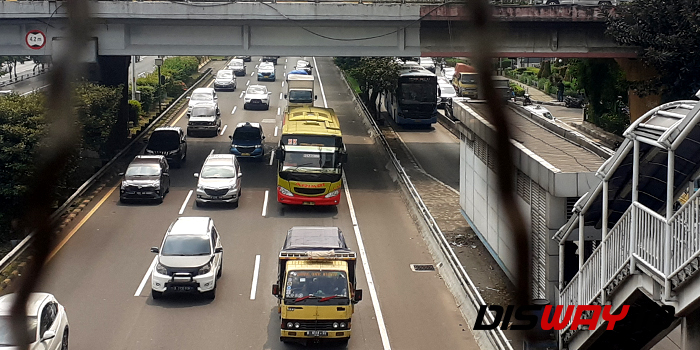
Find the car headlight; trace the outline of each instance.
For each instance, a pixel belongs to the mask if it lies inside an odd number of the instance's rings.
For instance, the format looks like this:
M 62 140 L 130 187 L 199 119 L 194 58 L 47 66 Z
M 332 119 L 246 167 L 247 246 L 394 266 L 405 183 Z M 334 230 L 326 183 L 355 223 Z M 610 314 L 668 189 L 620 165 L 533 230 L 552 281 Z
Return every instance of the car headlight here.
M 294 323 L 294 327 L 298 329 L 299 327 L 300 329 L 300 324 L 301 323 L 298 322 Z
M 120 185 L 121 189 L 125 189 L 127 185 L 126 184 L 125 182 L 121 182 L 121 187 Z
M 281 194 L 288 196 L 294 196 L 294 194 L 292 192 L 285 188 L 280 186 L 278 186 L 278 189 Z
M 339 194 L 339 190 L 334 190 L 336 191 L 333 191 L 329 193 L 324 197 L 326 198 L 330 198 L 338 195 Z
M 260 145 L 256 145 L 253 147 L 257 148 L 261 148 L 264 146 Z
M 209 263 L 203 266 L 199 269 L 198 274 L 201 275 L 209 273 L 211 270 L 211 263 Z
M 287 322 L 286 326 L 290 329 L 294 327 L 294 323 L 292 322 Z
M 204 186 L 200 184 L 197 185 L 197 190 L 202 191 L 204 191 Z
M 332 325 L 334 329 L 337 329 L 339 327 L 339 323 L 338 322 L 334 322 Z
M 151 185 L 157 189 L 161 188 L 160 187 L 160 181 L 156 181 L 151 184 Z
M 245 98 L 244 101 L 246 102 L 250 102 L 251 99 L 249 98 Z
M 156 266 L 156 272 L 160 274 L 167 275 L 167 269 L 160 263 L 159 262 Z
M 341 329 L 347 328 L 346 327 L 346 323 L 344 322 L 340 322 L 340 323 L 339 325 Z

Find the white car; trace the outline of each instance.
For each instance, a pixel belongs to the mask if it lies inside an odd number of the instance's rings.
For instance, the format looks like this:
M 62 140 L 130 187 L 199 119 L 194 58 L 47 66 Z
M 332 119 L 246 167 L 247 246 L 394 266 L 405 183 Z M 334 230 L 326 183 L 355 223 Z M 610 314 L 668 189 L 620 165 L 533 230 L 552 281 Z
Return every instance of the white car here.
M 207 157 L 200 172 L 193 175 L 198 178 L 198 182 L 196 190 L 196 206 L 200 206 L 206 203 L 232 203 L 237 207 L 239 202 L 241 190 L 241 182 L 242 172 L 238 161 L 235 155 L 231 154 L 212 154 Z
M 443 77 L 438 77 L 438 108 L 444 108 L 447 102 L 457 96 L 456 92 L 453 86 L 450 81 Z
M 30 340 L 29 349 L 34 350 L 67 350 L 69 337 L 69 322 L 64 307 L 56 300 L 54 296 L 48 293 L 32 293 L 27 303 L 27 310 L 28 328 Z M 11 331 L 10 320 L 11 308 L 15 300 L 16 294 L 8 294 L 0 297 L 0 349 L 17 349 L 18 347 Z
M 244 109 L 249 109 L 254 108 L 268 110 L 270 103 L 269 96 L 272 92 L 268 92 L 267 87 L 263 85 L 250 85 L 245 92 L 244 99 Z
M 429 57 L 420 57 L 419 59 L 419 63 L 423 68 L 432 72 L 435 73 L 435 65 L 433 59 Z
M 152 299 L 159 299 L 167 293 L 200 293 L 211 299 L 215 299 L 216 284 L 222 273 L 223 249 L 219 235 L 211 218 L 207 217 L 179 217 L 168 229 L 160 247 L 151 247 L 151 252 L 158 253 L 156 267 L 152 271 Z
M 442 76 L 446 78 L 447 80 L 451 81 L 455 73 L 455 68 L 453 67 L 444 67 L 441 71 Z
M 526 105 L 528 106 L 523 106 L 524 109 L 529 112 L 531 117 L 536 117 L 541 118 L 553 123 L 556 119 L 551 113 L 548 109 L 545 108 L 540 105 Z
M 187 97 L 189 101 L 188 100 L 188 104 L 187 117 L 190 117 L 192 110 L 194 106 L 201 103 L 206 104 L 211 104 L 213 103 L 216 107 L 216 111 L 217 115 L 220 115 L 220 110 L 218 106 L 218 97 L 214 88 L 198 88 L 193 91 L 191 96 Z

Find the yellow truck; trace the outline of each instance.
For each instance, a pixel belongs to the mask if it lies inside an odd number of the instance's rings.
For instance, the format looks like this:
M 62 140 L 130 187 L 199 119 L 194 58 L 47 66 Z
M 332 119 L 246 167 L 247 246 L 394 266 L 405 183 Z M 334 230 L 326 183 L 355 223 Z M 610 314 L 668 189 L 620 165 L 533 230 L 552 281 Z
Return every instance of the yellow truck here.
M 354 312 L 355 304 L 362 300 L 362 290 L 356 288 L 356 253 L 348 248 L 341 230 L 336 227 L 293 227 L 288 232 L 283 246 L 279 254 L 278 280 L 272 287 L 272 294 L 278 298 L 278 310 L 281 320 L 280 341 L 285 342 L 319 342 L 323 340 L 338 340 L 346 343 L 351 335 L 351 319 Z
M 283 119 L 282 133 L 279 144 L 275 152 L 275 157 L 278 162 L 277 198 L 279 203 L 291 205 L 339 205 L 342 180 L 342 168 L 347 159 L 347 154 L 343 143 L 338 119 L 333 109 L 316 107 L 296 107 L 286 112 Z

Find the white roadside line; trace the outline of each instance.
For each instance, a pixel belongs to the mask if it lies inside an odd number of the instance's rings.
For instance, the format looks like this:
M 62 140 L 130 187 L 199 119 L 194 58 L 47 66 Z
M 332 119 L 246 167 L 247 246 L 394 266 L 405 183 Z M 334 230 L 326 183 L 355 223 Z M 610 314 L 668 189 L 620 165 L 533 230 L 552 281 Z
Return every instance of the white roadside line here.
M 227 127 L 227 124 L 225 124 L 221 131 L 220 136 L 223 135 Z
M 251 300 L 255 300 L 256 293 L 257 287 L 257 283 L 259 274 L 260 260 L 260 255 L 256 255 L 254 269 L 251 288 L 250 299 Z
M 265 196 L 262 211 L 262 216 L 265 217 L 266 217 L 267 212 L 267 208 L 268 200 L 269 190 L 266 190 L 265 192 Z
M 390 350 L 391 348 L 386 327 L 381 310 L 377 293 L 373 280 L 368 260 L 356 215 L 350 194 L 350 191 L 344 171 L 342 177 L 346 198 L 349 208 L 354 231 L 358 245 L 358 248 L 360 255 L 372 302 L 381 337 L 384 350 Z M 324 107 L 328 109 L 327 101 L 323 87 L 317 63 L 316 62 L 315 57 L 313 57 L 314 65 L 316 68 L 316 73 L 321 91 Z
M 180 209 L 179 214 L 180 215 L 182 215 L 191 196 L 193 192 L 193 190 L 190 190 L 187 196 Z
M 134 295 L 136 297 L 140 296 L 144 288 L 147 281 L 150 276 L 153 269 L 154 268 L 157 261 L 157 256 L 155 256 L 149 268 L 146 272 Z
M 281 107 L 278 107 L 277 111 L 277 115 L 278 117 L 281 113 Z
M 237 108 L 237 106 L 234 106 L 233 110 L 232 110 L 231 114 L 234 114 Z
M 274 136 L 276 137 L 278 133 L 278 126 L 275 126 L 274 132 Z
M 274 157 L 275 156 L 274 152 L 271 152 L 270 155 L 270 161 L 269 165 L 271 166 L 273 165 Z
M 37 92 L 49 86 L 48 84 L 43 86 L 42 86 L 32 90 L 28 92 L 23 93 L 19 96 L 25 96 L 35 92 Z
M 245 93 L 245 91 L 241 91 L 240 96 L 239 94 L 239 98 L 242 98 L 244 93 Z

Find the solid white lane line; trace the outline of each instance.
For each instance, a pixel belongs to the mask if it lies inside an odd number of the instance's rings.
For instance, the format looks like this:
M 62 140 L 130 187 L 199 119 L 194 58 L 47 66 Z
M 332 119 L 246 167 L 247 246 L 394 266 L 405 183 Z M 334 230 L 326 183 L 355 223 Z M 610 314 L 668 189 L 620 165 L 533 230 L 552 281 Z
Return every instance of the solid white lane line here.
M 314 65 L 314 67 L 318 67 L 316 69 L 316 75 L 318 78 L 318 80 L 322 96 L 324 104 L 324 108 L 328 108 L 327 102 L 320 74 L 317 63 L 316 62 L 315 57 L 313 57 Z
M 227 127 L 227 124 L 225 124 L 221 131 L 220 136 L 223 135 Z
M 350 194 L 350 192 L 345 174 L 343 171 L 342 177 L 346 198 L 349 208 L 352 222 L 364 271 L 371 297 L 376 319 L 377 321 L 384 350 L 390 350 L 391 346 L 389 342 L 388 334 L 381 310 L 377 293 L 374 283 L 364 245 L 356 215 Z M 315 57 L 313 57 L 314 65 L 318 79 L 325 108 L 328 107 L 326 98 Z
M 249 86 L 250 82 L 250 80 L 248 80 L 246 84 L 246 86 Z
M 268 200 L 269 190 L 266 190 L 265 192 L 265 196 L 262 211 L 262 216 L 265 217 L 266 217 L 267 209 Z
M 276 137 L 278 133 L 278 126 L 275 126 L 274 132 L 274 136 Z
M 254 269 L 252 283 L 251 287 L 250 300 L 255 300 L 256 293 L 257 287 L 257 283 L 259 274 L 260 260 L 260 255 L 256 255 Z
M 281 107 L 278 107 L 277 112 L 278 117 L 281 113 Z
M 377 321 L 384 350 L 389 350 L 391 349 L 386 328 L 377 293 L 374 283 L 364 245 L 356 215 L 352 201 L 345 173 L 343 172 L 342 176 L 345 193 L 350 212 L 352 222 L 364 271 L 371 297 L 376 319 Z M 313 66 L 317 67 L 315 61 Z
M 245 93 L 245 91 L 241 91 L 240 96 L 239 94 L 239 98 L 242 98 L 244 93 Z
M 280 96 L 280 100 L 284 99 L 283 98 L 283 94 L 281 91 Z
M 237 108 L 237 106 L 234 106 L 233 110 L 232 110 L 231 114 L 234 114 Z
M 271 166 L 273 165 L 274 157 L 275 156 L 274 152 L 271 152 L 270 155 L 270 161 L 269 165 Z
M 155 256 L 149 268 L 146 272 L 134 295 L 136 297 L 140 296 L 144 288 L 147 281 L 150 276 L 152 271 L 155 266 L 157 260 L 157 256 Z
M 179 212 L 179 215 L 182 215 L 191 196 L 193 192 L 193 190 L 190 190 L 184 202 L 183 203 Z

